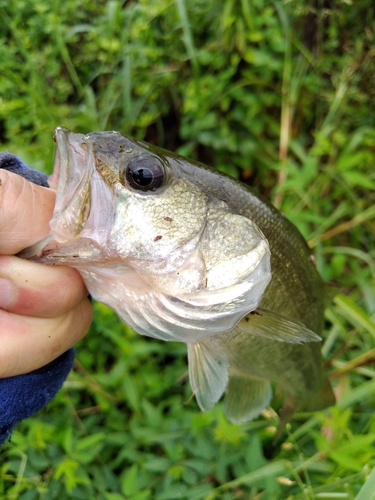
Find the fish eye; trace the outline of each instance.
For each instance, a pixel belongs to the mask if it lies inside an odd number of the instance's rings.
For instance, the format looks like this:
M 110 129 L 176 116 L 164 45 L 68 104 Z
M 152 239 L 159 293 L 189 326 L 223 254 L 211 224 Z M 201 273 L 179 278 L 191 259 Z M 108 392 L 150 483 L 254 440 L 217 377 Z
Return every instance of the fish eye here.
M 125 176 L 128 183 L 133 189 L 144 191 L 153 191 L 162 186 L 165 176 L 164 167 L 158 159 L 154 157 L 150 157 L 146 158 L 133 158 L 128 164 L 126 168 Z

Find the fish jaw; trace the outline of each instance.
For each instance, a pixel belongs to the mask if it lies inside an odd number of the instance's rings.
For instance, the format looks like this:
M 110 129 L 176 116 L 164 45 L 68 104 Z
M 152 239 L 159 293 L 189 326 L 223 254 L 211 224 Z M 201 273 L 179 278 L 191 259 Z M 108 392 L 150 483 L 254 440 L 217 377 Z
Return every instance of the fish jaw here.
M 91 152 L 86 145 L 80 139 L 84 137 L 80 134 L 74 134 L 68 130 L 58 126 L 55 131 L 56 151 L 55 157 L 54 174 L 50 184 L 57 184 L 57 188 L 55 208 L 52 220 L 50 222 L 50 226 L 54 234 L 56 241 L 63 242 L 76 237 L 83 229 L 87 220 L 91 208 L 90 199 L 90 181 L 93 171 Z
M 80 255 L 86 254 L 86 258 L 98 258 L 98 248 L 103 247 L 108 241 L 111 220 L 117 208 L 118 199 L 116 192 L 118 181 L 112 171 L 101 162 L 97 154 L 95 140 L 90 135 L 76 134 L 62 127 L 57 127 L 55 131 L 56 150 L 54 170 L 52 177 L 52 182 L 57 184 L 56 202 L 53 216 L 50 222 L 51 232 L 55 241 L 65 246 L 78 238 L 91 240 L 95 250 L 92 257 L 86 248 Z M 93 200 L 96 206 L 101 208 L 92 210 Z M 98 168 L 99 164 L 103 168 Z

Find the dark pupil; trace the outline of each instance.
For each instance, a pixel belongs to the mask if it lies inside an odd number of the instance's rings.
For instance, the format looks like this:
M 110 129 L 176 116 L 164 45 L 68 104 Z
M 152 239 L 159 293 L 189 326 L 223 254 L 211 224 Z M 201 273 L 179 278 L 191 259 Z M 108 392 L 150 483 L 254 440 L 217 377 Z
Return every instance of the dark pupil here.
M 135 183 L 140 186 L 145 187 L 149 186 L 152 182 L 153 180 L 153 176 L 152 172 L 148 169 L 144 168 L 140 168 L 132 172 L 132 176 Z
M 132 188 L 143 191 L 154 191 L 163 185 L 164 177 L 164 169 L 161 163 L 155 158 L 135 158 L 129 162 L 125 172 L 126 180 Z

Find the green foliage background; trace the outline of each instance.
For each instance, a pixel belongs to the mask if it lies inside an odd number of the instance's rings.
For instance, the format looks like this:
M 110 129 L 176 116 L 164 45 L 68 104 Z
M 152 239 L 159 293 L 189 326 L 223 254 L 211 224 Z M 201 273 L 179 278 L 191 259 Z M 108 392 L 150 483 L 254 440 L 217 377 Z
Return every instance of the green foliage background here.
M 82 1 L 0 0 L 0 146 L 17 154 L 33 167 L 50 172 L 53 162 L 53 129 L 58 124 L 79 132 L 115 129 L 198 159 L 251 184 L 270 199 L 299 227 L 315 252 L 317 266 L 323 278 L 339 286 L 341 292 L 326 311 L 326 329 L 323 350 L 338 398 L 338 406 L 321 413 L 296 415 L 277 447 L 270 445 L 277 418 L 272 410 L 247 425 L 237 426 L 225 421 L 219 404 L 208 413 L 199 412 L 186 379 L 185 345 L 159 342 L 136 335 L 107 308 L 97 303 L 93 328 L 77 349 L 77 362 L 62 391 L 46 409 L 17 427 L 10 442 L 0 450 L 0 498 L 21 500 L 80 499 L 116 500 L 315 499 L 342 498 L 368 500 L 375 490 L 375 417 L 375 370 L 371 364 L 375 357 L 374 217 L 375 181 L 375 8 L 373 0 L 272 0 L 196 0 Z

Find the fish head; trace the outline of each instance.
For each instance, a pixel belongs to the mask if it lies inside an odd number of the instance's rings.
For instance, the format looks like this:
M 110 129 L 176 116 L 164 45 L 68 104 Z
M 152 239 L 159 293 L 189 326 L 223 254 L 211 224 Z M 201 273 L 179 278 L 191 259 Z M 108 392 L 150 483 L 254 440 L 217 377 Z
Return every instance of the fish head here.
M 42 242 L 34 259 L 46 263 L 68 265 L 78 269 L 93 297 L 109 305 L 116 310 L 123 319 L 139 333 L 167 340 L 194 342 L 207 336 L 226 331 L 231 328 L 247 313 L 256 308 L 271 277 L 269 245 L 266 239 L 258 227 L 249 219 L 232 211 L 227 203 L 211 193 L 200 181 L 200 166 L 171 153 L 115 132 L 80 134 L 58 127 L 55 132 L 56 150 L 55 168 L 49 182 L 57 188 L 55 211 L 50 223 L 51 233 L 47 241 Z

